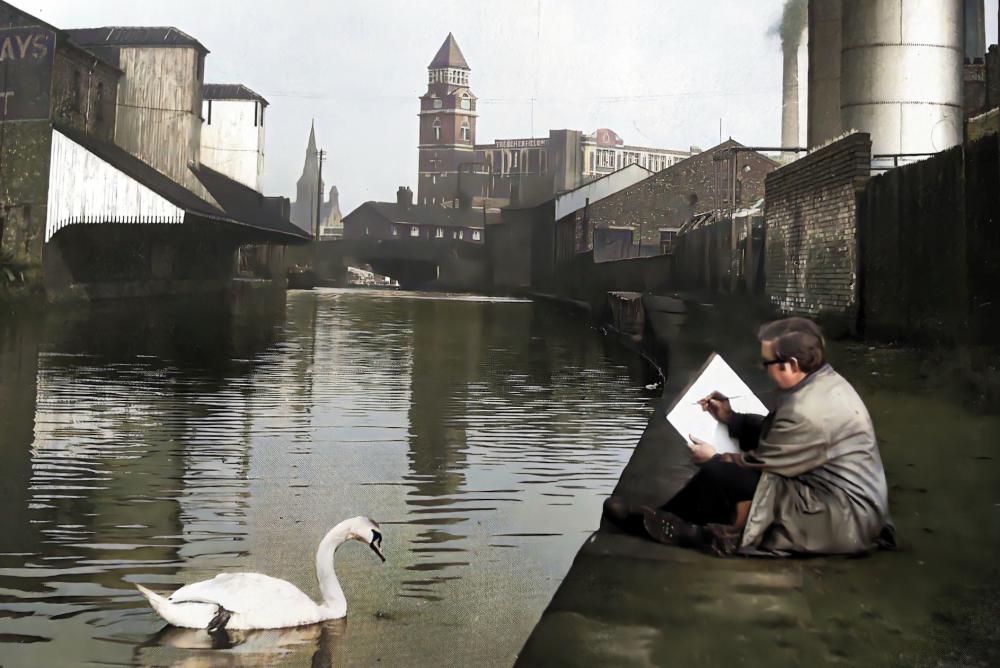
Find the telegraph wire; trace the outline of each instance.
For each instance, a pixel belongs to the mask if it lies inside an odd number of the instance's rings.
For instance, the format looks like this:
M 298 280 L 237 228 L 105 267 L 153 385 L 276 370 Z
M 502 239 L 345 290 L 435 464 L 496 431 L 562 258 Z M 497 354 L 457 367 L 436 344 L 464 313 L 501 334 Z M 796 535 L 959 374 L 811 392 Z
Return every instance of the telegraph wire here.
M 710 97 L 771 96 L 782 91 L 780 87 L 748 91 L 702 91 L 635 95 L 558 97 L 478 97 L 477 102 L 525 104 L 542 101 L 549 102 L 624 102 L 693 97 Z M 343 100 L 345 96 L 337 96 L 321 93 L 312 93 L 301 91 L 266 91 L 262 93 L 269 97 L 339 101 Z M 411 101 L 420 94 L 416 94 L 405 96 L 362 96 L 350 95 L 351 99 L 388 100 Z

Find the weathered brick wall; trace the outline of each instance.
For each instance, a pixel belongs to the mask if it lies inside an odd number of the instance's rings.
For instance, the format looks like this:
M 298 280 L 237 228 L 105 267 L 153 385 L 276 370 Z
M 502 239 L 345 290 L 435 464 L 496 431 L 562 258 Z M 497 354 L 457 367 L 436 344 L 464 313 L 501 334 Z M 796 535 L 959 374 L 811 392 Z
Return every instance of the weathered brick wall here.
M 850 332 L 856 332 L 858 300 L 857 218 L 857 192 L 868 178 L 871 158 L 871 140 L 868 134 L 854 133 L 773 172 L 766 178 L 765 217 L 767 233 L 765 265 L 767 298 L 784 314 L 797 314 L 816 318 Z
M 66 47 L 57 49 L 53 66 L 52 101 L 52 119 L 55 123 L 73 128 L 107 141 L 113 141 L 116 113 L 119 75 L 116 70 L 80 49 Z M 79 80 L 79 90 L 75 87 Z
M 29 121 L 18 120 L 0 123 L 0 270 L 0 289 L 21 292 L 26 289 L 40 290 L 42 286 L 44 238 L 47 209 L 52 124 L 56 123 L 83 131 L 109 141 L 113 139 L 119 74 L 116 69 L 75 46 L 58 42 L 52 64 L 49 118 Z M 0 25 L 29 26 L 37 25 L 37 20 L 9 5 L 0 7 Z M 31 66 L 19 60 L 8 66 L 15 68 Z
M 718 146 L 695 155 L 588 207 L 589 230 L 587 240 L 592 248 L 592 227 L 625 227 L 633 230 L 635 239 L 641 238 L 642 245 L 659 246 L 659 228 L 679 228 L 696 213 L 712 210 L 718 207 L 729 208 L 731 193 L 727 171 L 731 169 L 731 163 L 727 160 L 714 161 L 714 156 L 725 149 L 742 145 L 729 139 Z M 777 163 L 756 152 L 739 152 L 737 160 L 738 206 L 750 206 L 764 196 L 764 178 L 777 167 Z

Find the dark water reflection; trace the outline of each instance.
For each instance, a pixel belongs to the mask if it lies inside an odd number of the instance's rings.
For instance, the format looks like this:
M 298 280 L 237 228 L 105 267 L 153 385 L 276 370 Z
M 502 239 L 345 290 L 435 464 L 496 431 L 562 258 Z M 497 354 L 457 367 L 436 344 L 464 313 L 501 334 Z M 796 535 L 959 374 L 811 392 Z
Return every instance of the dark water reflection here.
M 330 664 L 509 665 L 589 531 L 596 527 L 602 497 L 612 489 L 652 410 L 634 360 L 582 325 L 526 303 L 359 292 L 291 293 L 287 304 L 114 306 L 0 322 L 0 484 L 5 508 L 0 525 L 0 665 L 326 665 Z M 256 570 L 283 577 L 316 596 L 313 556 L 318 540 L 337 520 L 368 513 L 385 527 L 388 563 L 381 567 L 369 552 L 351 545 L 338 552 L 337 569 L 350 604 L 348 621 L 302 630 L 241 635 L 221 644 L 202 633 L 166 631 L 131 585 L 136 581 L 164 591 L 224 570 Z

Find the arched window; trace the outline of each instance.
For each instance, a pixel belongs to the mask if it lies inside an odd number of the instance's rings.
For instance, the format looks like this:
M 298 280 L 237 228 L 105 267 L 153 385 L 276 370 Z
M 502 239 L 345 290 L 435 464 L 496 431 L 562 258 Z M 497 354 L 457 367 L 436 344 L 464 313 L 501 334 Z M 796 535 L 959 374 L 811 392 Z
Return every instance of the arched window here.
M 463 121 L 461 125 L 461 137 L 463 141 L 470 141 L 470 126 L 468 121 Z
M 438 141 L 441 139 L 441 127 L 442 127 L 440 119 L 435 119 L 432 124 L 434 135 L 434 139 Z

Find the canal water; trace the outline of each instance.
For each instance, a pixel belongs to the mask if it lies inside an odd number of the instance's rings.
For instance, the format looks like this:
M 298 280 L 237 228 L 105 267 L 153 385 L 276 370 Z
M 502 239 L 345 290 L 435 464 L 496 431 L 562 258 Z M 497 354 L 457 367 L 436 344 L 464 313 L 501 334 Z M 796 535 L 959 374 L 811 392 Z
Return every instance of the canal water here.
M 0 662 L 4 667 L 78 665 L 478 665 L 510 665 L 589 533 L 597 527 L 602 499 L 612 490 L 653 410 L 641 363 L 583 322 L 527 302 L 455 296 L 332 290 L 294 294 L 276 305 L 117 304 L 0 320 Z M 232 634 L 215 644 L 204 632 L 167 629 L 132 585 L 137 582 L 163 592 L 226 571 L 258 571 L 288 580 L 318 599 L 313 557 L 320 537 L 341 519 L 368 514 L 384 529 L 385 565 L 360 543 L 347 544 L 337 553 L 336 568 L 348 599 L 348 619 L 303 629 Z

